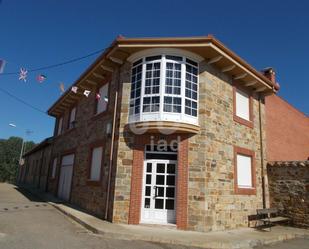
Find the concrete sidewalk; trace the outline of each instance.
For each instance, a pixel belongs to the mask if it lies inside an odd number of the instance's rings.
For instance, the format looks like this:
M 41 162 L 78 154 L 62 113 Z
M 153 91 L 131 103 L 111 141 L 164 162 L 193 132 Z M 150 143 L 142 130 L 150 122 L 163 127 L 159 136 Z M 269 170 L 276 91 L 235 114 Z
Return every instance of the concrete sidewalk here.
M 250 228 L 242 228 L 228 231 L 203 233 L 199 232 L 185 231 L 176 230 L 174 227 L 164 226 L 137 225 L 115 224 L 99 219 L 80 210 L 73 206 L 61 203 L 58 199 L 48 194 L 39 191 L 35 189 L 24 186 L 19 186 L 25 188 L 34 195 L 50 204 L 88 229 L 95 233 L 104 235 L 105 238 L 128 240 L 138 240 L 162 243 L 166 243 L 215 249 L 253 248 L 257 246 L 265 245 L 285 240 L 296 238 L 309 237 L 309 230 L 295 228 L 283 226 L 276 226 L 272 228 L 271 232 L 267 231 L 260 231 Z

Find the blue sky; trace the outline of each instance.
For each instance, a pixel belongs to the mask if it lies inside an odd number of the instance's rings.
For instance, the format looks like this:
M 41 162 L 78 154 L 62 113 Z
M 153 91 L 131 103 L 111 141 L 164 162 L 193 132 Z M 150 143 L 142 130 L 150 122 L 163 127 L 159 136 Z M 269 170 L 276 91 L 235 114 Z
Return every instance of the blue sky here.
M 196 36 L 212 34 L 257 69 L 261 69 L 270 66 L 274 67 L 277 72 L 277 80 L 281 86 L 280 95 L 295 107 L 308 115 L 309 111 L 308 95 L 309 91 L 309 81 L 308 77 L 309 67 L 308 59 L 309 55 L 309 5 L 308 1 L 233 1 L 199 1 L 195 0 L 187 1 L 180 0 L 132 1 L 93 1 L 30 0 L 26 1 L 8 0 L 0 0 L 0 58 L 7 60 L 5 72 L 18 71 L 20 67 L 35 68 L 60 62 L 87 54 L 107 46 L 119 34 L 129 37 L 174 36 Z M 95 58 L 94 56 L 81 61 L 61 67 L 39 72 L 47 76 L 47 80 L 42 84 L 37 83 L 35 79 L 37 73 L 29 74 L 27 83 L 19 81 L 17 75 L 9 76 L 0 75 L 0 86 L 20 98 L 43 110 L 47 110 L 60 95 L 59 82 L 64 82 L 67 88 L 80 75 Z M 0 92 L 0 139 L 15 135 L 20 136 L 28 129 L 34 132 L 26 138 L 37 142 L 53 134 L 54 118 L 35 111 Z M 18 127 L 14 128 L 7 125 L 14 122 Z

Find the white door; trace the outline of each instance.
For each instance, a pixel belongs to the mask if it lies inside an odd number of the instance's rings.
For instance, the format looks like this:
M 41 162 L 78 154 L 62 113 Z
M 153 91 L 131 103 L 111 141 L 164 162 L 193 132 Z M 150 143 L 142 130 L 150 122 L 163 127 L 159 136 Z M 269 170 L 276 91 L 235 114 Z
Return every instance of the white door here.
M 74 154 L 72 154 L 70 155 L 64 156 L 62 159 L 60 171 L 59 181 L 58 190 L 58 197 L 66 201 L 69 201 L 70 197 L 71 187 L 72 178 L 73 168 L 74 158 Z
M 177 161 L 167 160 L 146 160 L 144 164 L 144 171 L 143 184 L 141 221 L 142 223 L 165 224 L 176 224 L 176 179 Z

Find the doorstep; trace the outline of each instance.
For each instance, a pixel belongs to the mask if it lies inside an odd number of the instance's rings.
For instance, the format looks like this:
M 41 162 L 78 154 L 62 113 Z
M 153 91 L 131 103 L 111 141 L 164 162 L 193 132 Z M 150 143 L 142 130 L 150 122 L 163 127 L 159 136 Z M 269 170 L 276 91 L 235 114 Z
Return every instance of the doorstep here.
M 94 233 L 103 235 L 106 238 L 128 240 L 138 240 L 187 246 L 192 246 L 204 248 L 219 249 L 242 249 L 240 248 L 246 249 L 291 239 L 298 238 L 309 237 L 309 230 L 283 226 L 278 226 L 272 227 L 271 231 L 259 231 L 252 228 L 241 228 L 232 230 L 213 232 L 199 232 L 178 230 L 173 227 L 168 226 L 148 225 L 143 224 L 139 225 L 116 224 L 108 222 L 86 213 L 72 206 L 67 205 L 60 202 L 54 197 L 48 194 L 39 191 L 35 189 L 22 186 L 38 197 L 46 201 L 60 211 L 85 227 Z

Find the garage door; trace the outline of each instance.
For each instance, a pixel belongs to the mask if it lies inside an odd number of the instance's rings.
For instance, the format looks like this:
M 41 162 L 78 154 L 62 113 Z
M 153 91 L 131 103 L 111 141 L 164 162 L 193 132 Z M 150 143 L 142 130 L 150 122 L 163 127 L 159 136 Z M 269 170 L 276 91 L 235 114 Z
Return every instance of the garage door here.
M 73 168 L 74 158 L 74 154 L 70 154 L 62 157 L 60 172 L 59 182 L 58 189 L 58 197 L 66 201 L 69 201 L 70 197 L 71 188 L 72 178 Z

